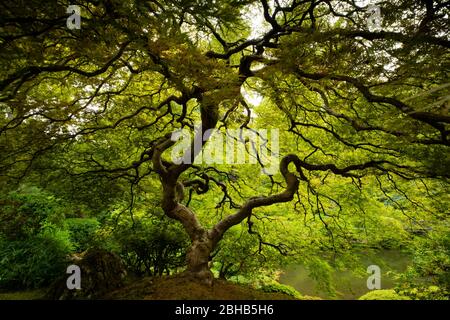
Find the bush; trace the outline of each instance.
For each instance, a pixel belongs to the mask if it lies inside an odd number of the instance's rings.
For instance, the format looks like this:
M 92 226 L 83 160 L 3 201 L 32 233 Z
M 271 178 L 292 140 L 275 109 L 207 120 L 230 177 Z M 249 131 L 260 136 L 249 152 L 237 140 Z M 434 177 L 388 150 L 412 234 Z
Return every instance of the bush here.
M 67 235 L 61 232 L 56 232 L 52 234 L 44 234 L 29 238 L 27 241 L 8 241 L 4 240 L 0 241 L 0 287 L 7 289 L 15 289 L 38 288 L 49 284 L 62 274 L 64 274 L 67 266 L 67 256 L 71 250 Z
M 399 277 L 400 283 L 397 288 L 398 291 L 414 299 L 427 300 L 448 300 L 450 297 L 450 233 L 445 230 L 434 230 L 425 238 L 418 237 L 415 241 L 415 247 L 413 253 L 413 258 L 412 265 L 408 266 L 407 270 Z
M 410 300 L 410 298 L 399 294 L 394 291 L 393 289 L 388 289 L 390 290 L 374 290 L 369 292 L 358 298 L 358 300 Z
M 265 285 L 260 288 L 262 291 L 272 293 L 283 293 L 298 299 L 302 299 L 302 296 L 297 290 L 290 286 L 282 284 L 277 283 L 273 283 L 271 284 Z
M 139 276 L 146 275 L 152 276 L 157 275 L 161 275 L 165 272 L 170 275 L 171 270 L 176 269 L 185 265 L 185 257 L 189 242 L 187 235 L 180 225 L 164 217 L 155 217 L 149 220 L 143 219 L 135 222 L 134 226 L 119 226 L 114 233 L 114 237 L 120 248 L 119 253 L 129 271 Z
M 61 274 L 65 274 L 65 268 L 67 264 L 66 256 L 73 250 L 69 237 L 69 233 L 63 230 L 63 224 L 65 208 L 60 200 L 36 187 L 23 187 L 16 191 L 0 197 L 0 288 L 16 289 L 37 288 L 48 284 Z
M 264 246 L 259 251 L 259 239 L 254 235 L 248 233 L 246 226 L 241 225 L 237 225 L 226 232 L 223 238 L 219 243 L 213 255 L 213 266 L 212 270 L 218 278 L 229 280 L 236 280 L 241 283 L 240 279 L 247 278 L 249 283 L 255 284 L 265 277 L 269 277 L 273 280 L 276 272 L 285 266 L 288 257 L 282 255 L 276 250 L 268 246 Z
M 67 230 L 68 230 L 70 235 L 70 239 L 73 244 L 74 248 L 76 252 L 82 252 L 95 245 L 95 234 L 98 229 L 100 224 L 96 219 L 78 218 L 71 218 L 65 220 Z
M 418 286 L 420 287 L 411 288 L 400 291 L 401 294 L 409 297 L 414 300 L 448 300 L 449 296 L 448 292 L 444 289 L 437 286 Z
M 17 191 L 8 194 L 0 196 L 0 235 L 5 238 L 11 240 L 25 240 L 29 237 L 35 236 L 45 227 L 51 225 L 61 227 L 64 219 L 64 208 L 58 199 L 36 187 L 25 187 Z

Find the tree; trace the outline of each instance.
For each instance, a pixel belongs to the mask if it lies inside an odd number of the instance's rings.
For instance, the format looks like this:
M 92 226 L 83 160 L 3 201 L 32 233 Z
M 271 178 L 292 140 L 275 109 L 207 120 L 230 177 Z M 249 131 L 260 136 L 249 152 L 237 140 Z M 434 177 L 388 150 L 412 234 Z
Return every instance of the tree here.
M 128 186 L 131 195 L 129 208 L 131 213 L 136 193 L 145 194 L 150 184 L 160 180 L 161 206 L 165 215 L 180 222 L 192 241 L 187 256 L 187 272 L 206 282 L 211 282 L 210 257 L 227 230 L 244 221 L 260 242 L 285 254 L 283 246 L 264 241 L 263 235 L 252 227 L 256 211 L 264 207 L 292 201 L 298 196 L 296 203 L 320 218 L 325 228 L 331 232 L 326 217 L 341 210 L 339 202 L 320 190 L 319 184 L 355 184 L 358 188 L 374 181 L 389 200 L 398 203 L 388 193 L 393 190 L 403 198 L 418 206 L 404 189 L 410 181 L 431 197 L 438 197 L 431 188 L 436 182 L 447 184 L 449 160 L 448 67 L 450 41 L 446 32 L 446 21 L 449 11 L 445 1 L 396 0 L 380 4 L 382 22 L 377 30 L 368 30 L 369 11 L 353 1 L 182 0 L 170 1 L 140 1 L 93 0 L 70 2 L 81 7 L 81 28 L 67 28 L 69 2 L 5 1 L 1 2 L 0 37 L 0 134 L 2 188 L 24 179 L 55 179 L 76 198 L 88 188 L 104 202 L 119 194 Z M 253 129 L 282 127 L 279 174 L 265 177 L 272 186 L 266 195 L 247 197 L 237 202 L 240 193 L 229 189 L 242 178 L 220 165 L 214 166 L 192 163 L 208 143 L 210 129 Z M 218 207 L 230 206 L 225 216 L 207 227 L 189 205 L 192 197 L 219 191 L 223 195 Z M 200 127 L 183 156 L 184 162 L 179 163 L 168 157 L 175 144 L 171 133 L 181 128 L 193 128 L 199 121 Z M 252 105 L 247 97 L 252 91 L 265 99 L 260 106 Z M 260 152 L 252 146 L 258 164 L 264 167 Z M 255 177 L 244 176 L 244 182 L 251 185 Z

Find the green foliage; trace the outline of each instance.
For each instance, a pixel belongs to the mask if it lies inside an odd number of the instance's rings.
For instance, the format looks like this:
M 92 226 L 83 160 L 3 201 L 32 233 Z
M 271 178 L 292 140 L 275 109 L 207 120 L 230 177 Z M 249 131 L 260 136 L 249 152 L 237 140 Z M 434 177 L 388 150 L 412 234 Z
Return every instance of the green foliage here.
M 62 225 L 64 217 L 64 206 L 62 206 L 61 201 L 57 199 L 52 195 L 35 187 L 25 187 L 16 191 L 1 195 L 0 200 L 0 234 L 7 239 L 12 240 L 22 240 L 28 237 L 37 235 L 44 228 L 53 226 L 58 227 Z
M 335 293 L 335 289 L 333 285 L 332 278 L 332 272 L 333 270 L 329 263 L 325 260 L 317 257 L 307 261 L 306 266 L 309 272 L 309 276 L 316 281 L 317 285 L 317 289 L 323 291 L 328 292 L 332 297 Z
M 71 242 L 73 243 L 76 252 L 81 252 L 86 250 L 90 247 L 95 245 L 96 240 L 95 235 L 100 225 L 97 219 L 91 218 L 70 218 L 65 220 L 66 227 L 70 235 Z
M 257 245 L 253 240 L 251 236 L 243 230 L 239 230 L 239 227 L 232 228 L 234 229 L 229 230 L 220 243 L 213 258 L 213 262 L 214 270 L 217 271 L 217 277 L 225 279 L 229 279 L 236 276 L 243 276 L 257 273 L 261 266 L 258 262 L 257 251 Z
M 367 293 L 360 297 L 358 300 L 409 300 L 411 299 L 407 297 L 399 294 L 394 291 L 395 290 L 389 289 L 391 290 L 374 290 Z
M 367 30 L 367 10 L 355 1 L 272 1 L 240 0 L 114 1 L 80 1 L 83 29 L 75 30 L 60 26 L 67 9 L 65 1 L 29 1 L 25 7 L 21 1 L 4 0 L 0 31 L 0 192 L 0 232 L 2 261 L 10 261 L 22 270 L 27 255 L 35 257 L 29 268 L 47 264 L 52 252 L 81 251 L 97 244 L 117 250 L 134 274 L 158 275 L 183 266 L 188 240 L 180 225 L 161 217 L 143 218 L 143 212 L 161 206 L 161 193 L 170 189 L 155 164 L 162 163 L 170 176 L 185 184 L 185 197 L 180 203 L 192 211 L 206 230 L 253 202 L 254 198 L 267 197 L 263 204 L 238 215 L 240 224 L 228 231 L 211 254 L 214 274 L 225 279 L 245 278 L 263 282 L 290 264 L 302 262 L 321 290 L 334 294 L 332 269 L 358 268 L 351 254 L 379 248 L 410 250 L 415 262 L 400 279 L 402 289 L 415 299 L 442 297 L 449 293 L 449 233 L 433 232 L 439 227 L 447 230 L 449 161 L 448 39 L 445 27 L 449 13 L 445 5 L 428 6 L 432 1 L 381 1 L 384 33 Z M 289 154 L 297 156 L 298 164 L 290 163 L 289 169 L 299 180 L 298 190 L 286 190 L 283 175 L 264 176 L 259 164 L 172 166 L 170 133 L 181 128 L 192 128 L 203 119 L 219 117 L 218 128 L 280 129 L 280 158 Z M 91 209 L 87 219 L 73 215 L 79 205 Z M 8 268 L 2 279 L 16 281 L 15 269 Z M 14 190 L 18 182 L 46 188 L 28 187 Z M 31 286 L 31 280 L 18 280 L 17 285 Z M 250 91 L 261 104 L 249 102 Z
M 415 246 L 413 249 L 413 258 L 412 265 L 407 268 L 406 272 L 399 276 L 400 283 L 397 289 L 414 299 L 422 299 L 426 300 L 435 299 L 444 299 L 448 300 L 450 297 L 450 233 L 446 230 L 441 231 L 438 229 L 427 234 L 427 237 L 418 237 L 415 242 Z
M 117 242 L 119 249 L 119 253 L 127 267 L 130 271 L 139 276 L 146 275 L 161 275 L 165 273 L 169 274 L 172 271 L 184 266 L 186 250 L 189 244 L 189 240 L 186 234 L 180 225 L 164 217 L 153 217 L 150 219 L 144 219 L 136 220 L 133 225 L 127 223 L 117 226 L 113 234 L 113 241 Z
M 37 288 L 48 285 L 57 278 L 64 274 L 68 263 L 67 256 L 70 252 L 71 248 L 67 233 L 61 232 L 46 232 L 45 234 L 34 236 L 29 238 L 25 241 L 16 240 L 14 241 L 0 241 L 0 287 L 7 289 Z
M 273 283 L 271 284 L 265 285 L 260 288 L 262 291 L 267 292 L 277 292 L 286 294 L 298 299 L 302 299 L 302 295 L 296 290 L 292 287 L 291 286 L 277 283 Z
M 437 286 L 428 286 L 422 285 L 407 289 L 400 290 L 399 292 L 403 295 L 408 297 L 414 300 L 449 300 L 449 295 L 448 291 L 444 289 Z
M 16 191 L 3 196 L 1 200 L 3 204 L 0 208 L 0 287 L 17 289 L 30 288 L 36 288 L 47 285 L 63 274 L 67 265 L 67 256 L 73 249 L 68 232 L 63 229 L 64 213 L 65 208 L 60 200 L 36 187 L 24 187 Z
M 238 225 L 227 232 L 213 255 L 213 270 L 218 278 L 229 279 L 234 279 L 241 283 L 242 277 L 254 280 L 250 282 L 264 281 L 263 278 L 268 276 L 273 279 L 277 271 L 287 263 L 289 257 L 280 256 L 279 252 L 268 246 L 262 246 L 260 252 L 258 238 L 254 235 L 248 233 L 244 226 Z M 269 231 L 264 235 L 267 237 L 271 235 Z

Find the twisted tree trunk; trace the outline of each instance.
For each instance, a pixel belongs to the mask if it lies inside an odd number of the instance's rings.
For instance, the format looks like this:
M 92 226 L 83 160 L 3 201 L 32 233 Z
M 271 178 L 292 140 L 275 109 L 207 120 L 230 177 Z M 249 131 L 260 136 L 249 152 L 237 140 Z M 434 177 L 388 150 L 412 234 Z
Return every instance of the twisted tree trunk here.
M 192 242 L 187 254 L 186 258 L 187 268 L 186 272 L 188 276 L 191 276 L 206 284 L 210 285 L 212 284 L 213 276 L 212 272 L 210 271 L 210 267 L 209 263 L 211 254 L 214 249 L 214 245 L 212 240 L 208 237 L 206 232 L 205 232 Z
M 180 175 L 192 166 L 193 161 L 199 152 L 199 148 L 194 148 L 194 144 L 203 147 L 209 137 L 203 137 L 206 131 L 215 127 L 218 120 L 217 106 L 207 105 L 201 107 L 202 130 L 195 135 L 192 141 L 190 149 L 185 151 L 185 161 L 181 164 L 175 164 L 162 160 L 162 153 L 175 144 L 168 136 L 161 139 L 160 143 L 156 145 L 152 152 L 153 169 L 160 175 L 163 189 L 162 208 L 167 216 L 180 222 L 183 226 L 190 238 L 191 244 L 186 257 L 187 268 L 186 273 L 201 282 L 211 285 L 213 278 L 209 263 L 212 252 L 227 230 L 240 223 L 245 219 L 250 217 L 254 208 L 263 206 L 267 206 L 277 203 L 291 201 L 299 186 L 299 178 L 293 173 L 288 171 L 289 163 L 294 163 L 301 179 L 306 179 L 301 170 L 301 165 L 299 158 L 294 155 L 289 155 L 283 158 L 280 163 L 280 171 L 286 182 L 286 190 L 276 195 L 254 197 L 238 208 L 237 212 L 222 219 L 210 231 L 203 228 L 192 210 L 181 203 L 184 197 L 184 185 L 179 180 Z M 202 188 L 205 192 L 209 189 L 207 182 L 196 181 L 196 183 L 203 184 Z

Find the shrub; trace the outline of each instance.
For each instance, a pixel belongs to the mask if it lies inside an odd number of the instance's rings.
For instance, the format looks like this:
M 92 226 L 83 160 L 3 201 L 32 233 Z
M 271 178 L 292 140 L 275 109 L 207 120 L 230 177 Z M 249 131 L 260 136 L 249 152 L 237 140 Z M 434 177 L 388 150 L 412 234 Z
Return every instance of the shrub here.
M 265 292 L 276 293 L 283 293 L 298 299 L 302 298 L 302 296 L 297 290 L 292 287 L 291 286 L 277 283 L 273 283 L 271 284 L 265 285 L 260 288 L 261 290 Z
M 120 247 L 120 255 L 129 271 L 139 276 L 146 275 L 162 275 L 165 271 L 168 275 L 171 270 L 184 266 L 186 251 L 189 244 L 189 239 L 181 226 L 167 218 L 162 217 L 160 218 L 156 217 L 149 220 L 141 220 L 135 222 L 134 226 L 119 226 L 116 230 L 114 236 Z
M 449 298 L 449 293 L 444 289 L 437 286 L 418 286 L 418 287 L 406 289 L 402 291 L 400 291 L 401 294 L 409 297 L 414 300 L 448 300 Z
M 369 292 L 358 298 L 358 300 L 410 300 L 410 298 L 399 294 L 394 291 L 393 289 L 388 289 L 390 290 L 374 290 Z
M 254 234 L 249 234 L 245 226 L 237 225 L 226 232 L 223 238 L 219 243 L 213 255 L 213 271 L 215 275 L 222 279 L 230 280 L 234 279 L 241 283 L 241 279 L 247 278 L 249 283 L 255 283 L 260 282 L 261 278 L 268 277 L 274 279 L 275 273 L 286 265 L 286 263 L 289 258 L 280 254 L 277 250 L 268 246 L 263 246 L 260 251 L 258 238 Z
M 66 258 L 72 249 L 69 237 L 69 233 L 63 230 L 64 208 L 60 200 L 38 188 L 32 187 L 24 187 L 16 191 L 0 197 L 0 287 L 14 289 L 36 288 L 47 285 L 59 275 L 65 273 Z
M 95 245 L 95 234 L 98 229 L 100 224 L 96 219 L 80 218 L 71 218 L 65 220 L 67 230 L 68 230 L 70 235 L 70 239 L 74 246 L 75 252 L 82 252 Z
M 414 299 L 427 300 L 443 299 L 448 300 L 450 297 L 450 233 L 445 230 L 433 230 L 426 238 L 418 237 L 415 241 L 415 247 L 413 253 L 413 258 L 412 265 L 408 266 L 407 270 L 399 277 L 400 283 L 397 288 L 398 291 Z
M 0 287 L 8 289 L 15 289 L 38 288 L 49 284 L 62 274 L 64 274 L 67 266 L 67 256 L 71 250 L 67 235 L 62 232 L 54 232 L 53 234 L 47 233 L 29 238 L 27 241 L 8 241 L 4 240 L 0 241 Z
M 11 240 L 24 240 L 28 237 L 36 236 L 41 231 L 44 226 L 52 225 L 62 227 L 64 216 L 64 208 L 58 199 L 36 187 L 25 187 L 17 191 L 8 194 L 0 196 L 0 234 L 5 238 Z

